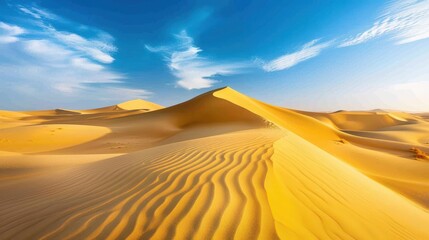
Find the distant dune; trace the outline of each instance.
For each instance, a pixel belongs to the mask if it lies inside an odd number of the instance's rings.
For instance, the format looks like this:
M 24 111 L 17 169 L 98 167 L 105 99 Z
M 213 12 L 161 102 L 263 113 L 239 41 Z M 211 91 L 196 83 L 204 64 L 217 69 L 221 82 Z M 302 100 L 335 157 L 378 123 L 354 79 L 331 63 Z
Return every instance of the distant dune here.
M 113 111 L 130 110 L 137 110 L 150 111 L 157 110 L 163 108 L 162 106 L 151 102 L 139 99 L 134 99 L 136 100 L 132 100 L 115 105 L 95 109 L 83 110 L 79 111 L 84 114 L 93 113 L 101 113 Z
M 0 111 L 0 239 L 429 239 L 429 160 L 424 157 L 429 151 L 429 114 L 414 114 L 385 110 L 322 113 L 297 111 L 270 105 L 248 97 L 227 87 L 203 94 L 186 102 L 168 108 L 143 100 L 134 100 L 103 108 L 84 110 L 70 110 L 62 109 L 20 112 Z

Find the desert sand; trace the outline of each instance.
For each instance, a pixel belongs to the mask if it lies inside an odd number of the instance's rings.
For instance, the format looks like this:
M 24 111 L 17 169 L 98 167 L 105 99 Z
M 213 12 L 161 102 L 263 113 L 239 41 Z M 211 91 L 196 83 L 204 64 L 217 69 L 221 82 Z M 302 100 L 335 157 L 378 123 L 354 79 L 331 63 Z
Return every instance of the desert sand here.
M 429 239 L 429 156 L 429 115 L 380 110 L 368 111 L 339 111 L 332 113 L 305 112 L 273 106 L 248 97 L 227 87 L 206 93 L 186 102 L 168 108 L 143 100 L 135 100 L 112 106 L 86 110 L 0 111 L 0 239 Z

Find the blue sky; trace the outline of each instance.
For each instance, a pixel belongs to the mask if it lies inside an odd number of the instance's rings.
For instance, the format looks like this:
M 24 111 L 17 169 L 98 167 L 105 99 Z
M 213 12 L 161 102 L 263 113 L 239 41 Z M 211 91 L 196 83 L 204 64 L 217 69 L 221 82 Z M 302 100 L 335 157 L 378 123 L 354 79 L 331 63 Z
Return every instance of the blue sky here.
M 228 85 L 243 93 L 272 104 L 305 110 L 324 111 L 385 108 L 412 111 L 429 111 L 429 0 L 376 1 L 372 0 L 352 1 L 173 1 L 143 1 L 139 3 L 119 1 L 53 1 L 12 1 L 0 0 L 0 109 L 92 108 L 137 98 L 142 98 L 167 106 L 175 104 L 207 91 Z

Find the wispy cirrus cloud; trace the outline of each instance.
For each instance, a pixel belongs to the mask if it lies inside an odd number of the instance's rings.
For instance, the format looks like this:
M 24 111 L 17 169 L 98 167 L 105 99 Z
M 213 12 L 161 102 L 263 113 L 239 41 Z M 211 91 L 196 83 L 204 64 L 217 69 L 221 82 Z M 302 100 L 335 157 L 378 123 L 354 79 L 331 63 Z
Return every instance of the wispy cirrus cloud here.
M 24 13 L 28 14 L 37 19 L 43 19 L 41 18 L 50 19 L 58 19 L 60 18 L 56 15 L 46 10 L 40 8 L 34 7 L 27 7 L 19 5 L 18 4 L 18 9 Z
M 42 37 L 48 38 L 78 52 L 83 55 L 86 55 L 96 61 L 103 63 L 112 63 L 114 60 L 112 54 L 118 50 L 113 43 L 114 39 L 111 35 L 100 30 L 95 30 L 99 33 L 92 37 L 85 37 L 74 32 L 58 30 L 51 24 L 57 21 L 64 23 L 68 23 L 69 21 L 58 16 L 45 9 L 34 7 L 30 7 L 18 6 L 18 9 L 24 13 L 36 19 L 36 22 L 39 29 L 36 29 L 36 34 L 45 35 Z M 70 22 L 70 25 L 75 24 Z
M 15 25 L 11 25 L 0 21 L 0 43 L 10 43 L 15 42 L 19 40 L 18 36 L 26 32 L 25 31 L 24 29 L 20 27 Z
M 378 18 L 371 28 L 350 38 L 344 40 L 337 45 L 339 48 L 357 45 L 382 36 L 389 35 L 395 40 L 396 44 L 403 44 L 429 38 L 429 0 L 396 0 L 387 5 L 382 13 Z M 261 66 L 264 71 L 269 72 L 284 70 L 292 67 L 302 62 L 317 56 L 325 49 L 334 46 L 334 41 L 321 42 L 317 39 L 305 44 L 299 51 L 288 53 L 270 61 L 264 61 L 256 58 L 256 62 Z
M 395 40 L 396 44 L 403 44 L 429 38 L 429 0 L 397 0 L 388 5 L 371 28 L 353 37 L 346 40 L 338 46 L 341 47 L 345 47 L 360 44 L 385 35 L 390 35 Z
M 59 31 L 52 27 L 45 27 L 52 37 L 56 40 L 60 42 L 70 48 L 81 53 L 81 54 L 86 55 L 99 62 L 104 63 L 111 63 L 115 60 L 110 53 L 116 52 L 117 48 L 112 44 L 113 37 L 101 39 L 88 39 L 81 36 L 77 34 L 64 31 Z
M 242 68 L 246 67 L 246 63 L 221 63 L 215 62 L 201 56 L 202 49 L 194 45 L 193 38 L 187 35 L 186 31 L 181 31 L 180 34 L 174 35 L 178 42 L 177 44 L 170 46 L 165 46 L 153 47 L 146 44 L 146 49 L 152 52 L 158 52 L 164 55 L 167 65 L 174 76 L 178 78 L 176 82 L 178 86 L 189 90 L 196 89 L 208 88 L 214 85 L 217 81 L 213 79 L 215 76 L 222 75 L 226 75 L 238 73 Z
M 92 27 L 89 31 L 83 31 L 67 20 L 56 15 L 45 9 L 34 7 L 14 6 L 21 12 L 33 18 L 33 21 L 19 21 L 27 25 L 22 26 L 12 23 L 0 22 L 0 72 L 0 94 L 6 99 L 21 97 L 20 105 L 37 105 L 37 99 L 41 102 L 47 95 L 54 101 L 66 104 L 83 99 L 96 103 L 105 101 L 128 100 L 132 98 L 146 98 L 153 94 L 146 90 L 129 88 L 121 86 L 126 82 L 127 76 L 114 70 L 108 65 L 114 61 L 113 55 L 117 50 L 113 37 L 109 34 Z M 56 29 L 55 25 L 62 26 L 66 25 L 67 29 Z M 56 23 L 61 20 L 61 24 Z
M 319 55 L 321 51 L 331 46 L 333 42 L 331 41 L 326 42 L 322 42 L 321 43 L 319 39 L 315 39 L 303 45 L 300 50 L 291 53 L 287 53 L 275 59 L 266 62 L 262 60 L 258 59 L 257 58 L 257 62 L 261 65 L 263 70 L 267 72 L 271 72 L 283 70 L 290 68 L 302 62 L 315 57 Z

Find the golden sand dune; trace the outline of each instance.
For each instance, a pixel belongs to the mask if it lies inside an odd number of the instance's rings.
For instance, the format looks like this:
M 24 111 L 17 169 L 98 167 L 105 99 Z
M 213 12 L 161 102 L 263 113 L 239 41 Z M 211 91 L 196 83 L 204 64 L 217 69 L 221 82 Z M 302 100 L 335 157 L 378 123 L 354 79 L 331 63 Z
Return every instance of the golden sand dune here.
M 429 124 L 423 116 L 397 112 L 355 112 L 317 113 L 303 112 L 272 106 L 248 97 L 228 88 L 223 88 L 199 96 L 186 102 L 168 108 L 142 101 L 132 101 L 104 108 L 74 111 L 66 114 L 62 111 L 41 111 L 20 113 L 0 112 L 0 172 L 0 239 L 302 239 L 429 239 L 429 161 L 416 155 L 418 149 L 421 154 L 429 152 Z
M 416 115 L 420 116 L 422 119 L 423 119 L 427 121 L 429 121 L 429 113 L 421 113 Z
M 28 116 L 28 114 L 25 114 L 23 113 L 10 111 L 0 110 L 0 117 L 7 119 L 6 118 L 16 119 L 22 117 Z
M 116 106 L 119 108 L 125 110 L 144 110 L 151 111 L 163 108 L 162 106 L 151 102 L 140 99 L 137 99 L 133 100 L 121 103 Z
M 29 111 L 23 111 L 24 114 L 32 116 L 49 116 L 66 115 L 73 115 L 80 114 L 80 112 L 79 111 L 63 109 L 55 109 L 53 110 L 47 110 Z
M 113 111 L 130 110 L 137 110 L 152 111 L 157 110 L 163 108 L 163 106 L 147 101 L 140 99 L 134 99 L 136 100 L 132 100 L 115 105 L 100 108 L 78 111 L 85 114 L 92 113 L 101 113 Z
M 111 131 L 107 128 L 95 126 L 63 124 L 47 124 L 45 125 L 42 124 L 38 125 L 34 125 L 3 129 L 0 130 L 0 140 L 1 144 L 0 149 L 3 151 L 9 151 L 23 153 L 31 153 L 51 151 L 53 150 L 76 145 L 91 141 L 100 137 L 110 132 Z

